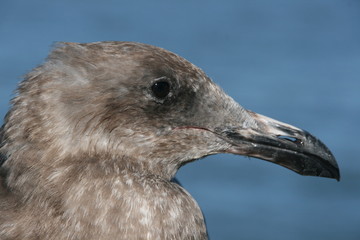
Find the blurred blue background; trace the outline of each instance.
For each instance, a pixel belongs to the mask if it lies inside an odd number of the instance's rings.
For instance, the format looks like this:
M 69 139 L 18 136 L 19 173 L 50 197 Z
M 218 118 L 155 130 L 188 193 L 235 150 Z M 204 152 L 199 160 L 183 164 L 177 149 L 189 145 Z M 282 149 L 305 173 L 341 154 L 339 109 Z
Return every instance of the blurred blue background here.
M 322 139 L 334 153 L 340 165 L 342 178 L 340 183 L 335 180 L 300 176 L 282 167 L 256 159 L 230 155 L 216 155 L 187 165 L 180 170 L 177 176 L 182 184 L 197 200 L 205 215 L 211 239 L 269 239 L 316 240 L 360 239 L 360 162 L 359 157 L 360 77 L 360 0 L 282 0 L 170 1 L 160 0 L 146 1 L 90 0 L 86 1 L 72 0 L 53 1 L 43 0 L 0 0 L 0 118 L 4 116 L 9 107 L 8 100 L 15 95 L 13 91 L 24 74 L 42 62 L 55 41 L 89 42 L 107 40 L 136 41 L 160 46 L 181 55 L 200 67 L 230 95 L 246 108 L 307 130 Z

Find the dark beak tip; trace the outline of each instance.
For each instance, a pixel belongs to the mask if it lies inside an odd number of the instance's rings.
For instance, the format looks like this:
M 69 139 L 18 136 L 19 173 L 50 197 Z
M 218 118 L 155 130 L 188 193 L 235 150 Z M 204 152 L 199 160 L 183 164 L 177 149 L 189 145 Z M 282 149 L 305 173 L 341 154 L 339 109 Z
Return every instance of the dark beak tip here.
M 341 178 L 339 169 L 338 168 L 336 172 L 333 176 L 333 178 L 337 180 L 337 182 L 339 182 Z
M 327 152 L 329 154 L 328 163 L 329 166 L 325 169 L 323 170 L 321 174 L 325 175 L 324 176 L 320 175 L 322 177 L 326 177 L 335 179 L 339 182 L 341 177 L 340 176 L 340 169 L 336 160 L 334 156 L 327 147 L 323 144 L 324 148 Z
M 337 171 L 331 172 L 327 171 L 323 171 L 319 176 L 320 177 L 331 178 L 337 180 L 339 183 L 340 179 L 340 174 L 338 169 L 335 170 Z
M 339 166 L 338 168 L 337 164 L 335 170 L 333 174 L 333 178 L 337 180 L 339 182 L 341 178 Z
M 301 175 L 308 176 L 315 176 L 327 178 L 331 178 L 337 180 L 339 183 L 340 179 L 340 171 L 337 165 L 336 163 L 336 165 L 332 165 L 325 167 L 319 167 L 315 168 L 305 169 L 303 171 L 299 172 Z

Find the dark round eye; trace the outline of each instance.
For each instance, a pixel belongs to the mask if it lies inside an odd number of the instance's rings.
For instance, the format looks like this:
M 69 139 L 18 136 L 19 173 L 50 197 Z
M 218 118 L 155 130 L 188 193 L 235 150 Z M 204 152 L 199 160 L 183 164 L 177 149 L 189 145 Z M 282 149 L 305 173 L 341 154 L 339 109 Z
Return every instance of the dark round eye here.
M 170 85 L 167 81 L 161 80 L 156 82 L 152 85 L 151 89 L 155 97 L 159 98 L 160 99 L 164 99 L 170 92 Z

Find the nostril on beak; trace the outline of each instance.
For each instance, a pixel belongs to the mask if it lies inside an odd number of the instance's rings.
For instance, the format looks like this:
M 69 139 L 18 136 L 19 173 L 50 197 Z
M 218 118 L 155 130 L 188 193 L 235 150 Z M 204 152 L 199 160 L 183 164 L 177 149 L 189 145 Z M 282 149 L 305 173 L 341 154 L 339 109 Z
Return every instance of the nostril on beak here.
M 282 135 L 277 135 L 277 138 L 285 140 L 298 144 L 302 144 L 302 141 L 299 139 L 294 137 Z

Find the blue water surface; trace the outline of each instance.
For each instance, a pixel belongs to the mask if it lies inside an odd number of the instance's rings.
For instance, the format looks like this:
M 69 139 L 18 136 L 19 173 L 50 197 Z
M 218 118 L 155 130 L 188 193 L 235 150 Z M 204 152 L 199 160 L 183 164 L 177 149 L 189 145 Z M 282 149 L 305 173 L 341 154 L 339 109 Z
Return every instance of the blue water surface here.
M 4 116 L 9 107 L 9 100 L 14 96 L 13 91 L 23 75 L 43 61 L 55 41 L 87 42 L 107 40 L 138 41 L 163 47 L 179 54 L 199 66 L 230 95 L 244 107 L 305 129 L 322 139 L 334 153 L 340 165 L 342 177 L 340 183 L 335 180 L 300 176 L 284 168 L 258 159 L 229 155 L 215 155 L 184 166 L 177 175 L 179 180 L 198 202 L 205 215 L 211 239 L 237 239 L 316 240 L 320 239 L 335 240 L 360 240 L 360 161 L 359 157 L 360 79 L 360 0 L 291 0 L 166 1 L 162 0 L 142 1 L 94 0 L 81 1 L 73 0 L 52 1 L 44 0 L 0 0 L 0 118 Z

